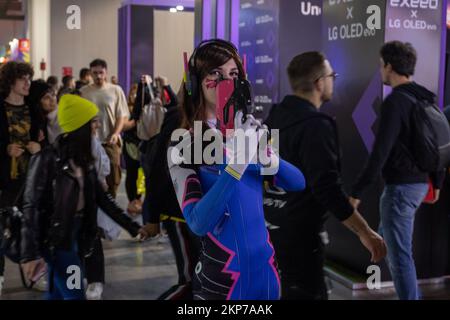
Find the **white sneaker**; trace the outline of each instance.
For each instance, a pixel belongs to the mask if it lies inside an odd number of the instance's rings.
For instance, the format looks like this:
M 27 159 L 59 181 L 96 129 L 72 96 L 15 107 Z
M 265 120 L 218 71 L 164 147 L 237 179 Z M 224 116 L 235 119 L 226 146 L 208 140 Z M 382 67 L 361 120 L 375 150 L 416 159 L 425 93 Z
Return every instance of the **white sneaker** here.
M 0 297 L 2 296 L 2 292 L 4 280 L 4 278 L 2 275 L 0 278 Z
M 103 288 L 103 284 L 101 283 L 92 283 L 88 285 L 86 293 L 86 299 L 89 300 L 101 300 L 102 298 Z
M 48 291 L 48 281 L 46 276 L 45 276 L 43 277 L 42 277 L 37 281 L 33 287 L 33 288 L 37 290 L 37 291 L 44 292 Z

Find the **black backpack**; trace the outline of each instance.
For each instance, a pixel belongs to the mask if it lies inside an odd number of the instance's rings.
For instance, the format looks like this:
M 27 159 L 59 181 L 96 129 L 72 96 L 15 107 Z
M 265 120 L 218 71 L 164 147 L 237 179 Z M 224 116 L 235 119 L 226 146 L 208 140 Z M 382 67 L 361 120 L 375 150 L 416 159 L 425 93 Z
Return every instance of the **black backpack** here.
M 401 93 L 414 103 L 414 107 L 412 110 L 411 118 L 412 138 L 411 136 L 412 145 L 408 152 L 419 169 L 424 172 L 437 172 L 450 166 L 450 125 L 442 111 L 434 104 L 425 100 L 420 100 L 405 92 Z

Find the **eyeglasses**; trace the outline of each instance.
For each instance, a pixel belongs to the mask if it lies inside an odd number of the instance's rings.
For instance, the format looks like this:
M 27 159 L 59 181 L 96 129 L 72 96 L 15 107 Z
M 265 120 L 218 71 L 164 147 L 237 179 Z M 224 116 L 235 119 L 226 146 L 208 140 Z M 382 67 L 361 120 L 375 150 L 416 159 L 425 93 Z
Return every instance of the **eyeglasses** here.
M 314 82 L 316 82 L 323 78 L 325 78 L 332 77 L 334 81 L 335 80 L 339 77 L 339 74 L 335 72 L 330 73 L 332 74 L 322 76 L 316 79 Z

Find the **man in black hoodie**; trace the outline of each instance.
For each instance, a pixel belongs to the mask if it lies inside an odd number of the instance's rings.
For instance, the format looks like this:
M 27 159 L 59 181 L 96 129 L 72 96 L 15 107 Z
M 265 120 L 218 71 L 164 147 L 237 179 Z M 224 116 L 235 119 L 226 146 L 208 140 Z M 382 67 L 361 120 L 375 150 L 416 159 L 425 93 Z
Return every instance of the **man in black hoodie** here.
M 270 129 L 280 129 L 279 151 L 282 158 L 298 167 L 305 175 L 307 186 L 305 191 L 298 193 L 287 193 L 287 203 L 280 211 L 280 215 L 284 217 L 277 225 L 279 228 L 271 230 L 271 237 L 276 253 L 281 275 L 283 299 L 300 299 L 315 300 L 328 299 L 323 273 L 324 259 L 323 245 L 320 237 L 328 211 L 334 215 L 346 226 L 358 235 L 361 242 L 371 253 L 373 262 L 379 261 L 387 254 L 383 239 L 372 230 L 356 209 L 352 207 L 342 187 L 340 159 L 338 137 L 335 120 L 319 111 L 321 105 L 332 98 L 334 80 L 337 76 L 323 54 L 316 52 L 307 52 L 294 58 L 288 68 L 289 79 L 295 95 L 286 96 L 281 104 L 274 107 L 267 122 Z
M 393 88 L 392 92 L 385 100 L 381 108 L 381 115 L 378 131 L 372 153 L 364 170 L 353 187 L 351 201 L 355 208 L 360 204 L 359 200 L 364 190 L 382 174 L 386 184 L 383 194 L 380 200 L 380 233 L 384 236 L 388 249 L 388 260 L 391 273 L 399 298 L 403 300 L 419 300 L 416 271 L 412 254 L 412 242 L 415 214 L 425 197 L 429 188 L 428 183 L 430 179 L 435 190 L 434 202 L 438 201 L 444 173 L 429 173 L 419 170 L 412 156 L 412 132 L 410 117 L 413 108 L 417 106 L 414 100 L 423 100 L 433 104 L 436 98 L 434 94 L 411 80 L 415 70 L 417 55 L 411 44 L 394 41 L 384 45 L 380 51 L 381 59 L 381 73 L 384 84 Z

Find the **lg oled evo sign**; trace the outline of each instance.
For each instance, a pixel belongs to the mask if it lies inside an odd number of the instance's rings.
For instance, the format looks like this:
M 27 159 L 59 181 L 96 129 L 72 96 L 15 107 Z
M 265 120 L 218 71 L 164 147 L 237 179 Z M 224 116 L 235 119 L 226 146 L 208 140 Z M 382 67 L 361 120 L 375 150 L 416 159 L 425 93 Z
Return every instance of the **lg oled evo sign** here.
M 382 84 L 379 72 L 379 51 L 384 41 L 384 29 L 386 0 L 356 0 L 350 1 L 328 0 L 323 2 L 322 38 L 323 48 L 334 70 L 340 75 L 336 80 L 334 87 L 334 96 L 331 102 L 324 105 L 322 110 L 336 118 L 338 127 L 342 153 L 342 173 L 345 187 L 351 186 L 356 180 L 359 172 L 367 161 L 368 151 L 372 148 L 378 115 L 382 99 Z M 346 231 L 336 222 L 332 221 L 326 226 L 332 240 L 327 249 L 330 260 L 339 261 L 347 267 L 362 274 L 366 273 L 368 262 L 367 255 L 351 234 Z M 364 214 L 368 219 L 370 223 L 376 226 L 377 206 L 378 186 L 375 186 L 366 192 L 374 196 L 364 199 Z
M 445 62 L 441 54 L 445 34 L 446 22 L 444 0 L 391 0 L 387 2 L 386 15 L 386 41 L 399 40 L 411 42 L 418 52 L 418 62 L 415 76 L 415 80 L 442 97 L 443 95 L 443 87 L 442 85 L 444 68 L 441 68 Z
M 279 98 L 278 72 L 279 58 L 279 44 L 278 40 L 279 18 L 279 0 L 241 0 L 240 15 L 240 54 L 246 57 L 249 79 L 252 84 L 255 106 L 255 110 L 260 117 L 264 117 L 273 104 L 278 102 Z

